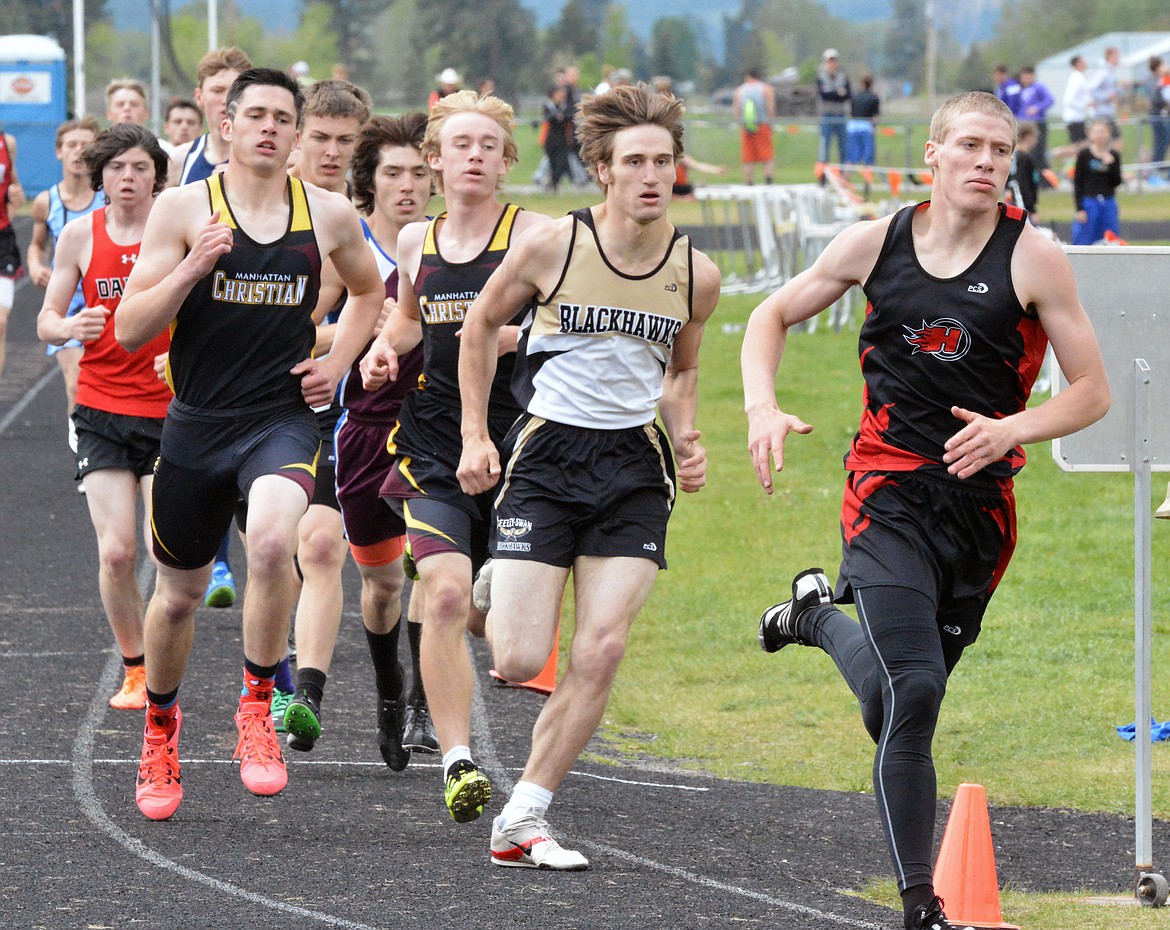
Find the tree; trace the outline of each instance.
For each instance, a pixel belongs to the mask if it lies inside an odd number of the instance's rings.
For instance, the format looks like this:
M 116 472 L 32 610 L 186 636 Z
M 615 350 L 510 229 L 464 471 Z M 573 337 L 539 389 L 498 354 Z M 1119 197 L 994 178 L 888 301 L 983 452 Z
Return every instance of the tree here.
M 924 4 L 921 0 L 894 0 L 892 14 L 885 42 L 885 76 L 902 81 L 907 81 L 917 87 L 922 86 L 924 79 L 924 65 L 926 53 L 926 26 Z
M 588 52 L 596 52 L 600 43 L 598 28 L 590 21 L 584 0 L 568 0 L 561 12 L 559 19 L 549 28 L 546 38 L 546 47 L 550 58 L 560 53 L 569 55 L 575 58 Z
M 634 37 L 630 28 L 627 9 L 624 5 L 615 3 L 609 6 L 606 12 L 601 39 L 601 60 L 604 66 L 633 69 L 635 65 L 634 44 Z
M 681 17 L 665 17 L 656 21 L 652 28 L 651 71 L 657 75 L 667 75 L 679 81 L 692 80 L 696 77 L 700 58 L 698 39 L 691 20 Z
M 336 52 L 340 60 L 352 69 L 354 76 L 364 80 L 372 68 L 372 47 L 378 45 L 370 40 L 369 28 L 378 16 L 392 5 L 393 0 L 316 0 L 316 4 L 306 4 L 306 14 L 311 6 L 320 5 L 328 11 L 328 24 L 336 39 Z M 298 59 L 309 60 L 303 55 L 298 55 Z

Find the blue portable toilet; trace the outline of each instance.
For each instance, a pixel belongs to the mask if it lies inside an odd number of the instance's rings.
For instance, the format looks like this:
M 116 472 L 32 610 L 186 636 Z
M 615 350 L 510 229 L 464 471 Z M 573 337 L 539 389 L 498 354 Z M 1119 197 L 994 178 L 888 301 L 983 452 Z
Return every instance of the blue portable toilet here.
M 36 35 L 0 35 L 0 128 L 17 140 L 17 172 L 27 195 L 31 198 L 61 179 L 61 168 L 55 157 L 55 135 L 57 126 L 66 119 L 66 54 L 54 39 Z

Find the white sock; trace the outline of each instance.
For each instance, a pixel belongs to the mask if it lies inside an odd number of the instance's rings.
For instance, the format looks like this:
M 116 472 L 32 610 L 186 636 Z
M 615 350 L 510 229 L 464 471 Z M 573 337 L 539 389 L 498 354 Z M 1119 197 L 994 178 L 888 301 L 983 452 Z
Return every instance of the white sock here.
M 445 780 L 455 762 L 465 760 L 469 762 L 473 761 L 469 747 L 465 745 L 457 745 L 445 753 L 442 760 L 444 777 Z
M 553 799 L 553 792 L 535 783 L 526 781 L 519 781 L 515 786 L 509 800 L 504 807 L 499 817 L 502 826 L 521 816 L 527 811 L 533 811 L 538 816 L 544 816 Z

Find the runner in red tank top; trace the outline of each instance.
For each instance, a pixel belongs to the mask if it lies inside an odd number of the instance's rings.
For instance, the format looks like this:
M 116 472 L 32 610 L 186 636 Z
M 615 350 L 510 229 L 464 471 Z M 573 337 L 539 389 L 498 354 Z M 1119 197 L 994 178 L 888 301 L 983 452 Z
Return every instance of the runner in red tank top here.
M 77 431 L 77 478 L 86 478 L 89 511 L 98 538 L 100 589 L 104 607 L 124 663 L 124 683 L 109 703 L 117 709 L 141 709 L 146 705 L 143 629 L 144 606 L 136 575 L 136 494 L 141 494 L 145 508 L 145 525 L 150 526 L 152 476 L 171 391 L 155 374 L 154 358 L 168 350 L 169 334 L 164 334 L 131 354 L 115 342 L 113 314 L 138 254 L 140 241 L 156 194 L 165 186 L 167 160 L 151 132 L 135 124 L 119 124 L 100 134 L 86 151 L 85 160 L 91 186 L 105 191 L 107 206 L 67 224 L 58 239 L 54 267 L 38 319 L 38 337 L 56 345 L 75 338 L 84 344 L 73 420 Z M 73 316 L 66 315 L 80 279 L 86 306 Z
M 22 269 L 21 257 L 9 216 L 9 207 L 18 208 L 25 202 L 25 194 L 16 174 L 16 141 L 12 135 L 0 131 L 0 374 L 4 368 L 7 322 L 14 298 L 14 281 Z

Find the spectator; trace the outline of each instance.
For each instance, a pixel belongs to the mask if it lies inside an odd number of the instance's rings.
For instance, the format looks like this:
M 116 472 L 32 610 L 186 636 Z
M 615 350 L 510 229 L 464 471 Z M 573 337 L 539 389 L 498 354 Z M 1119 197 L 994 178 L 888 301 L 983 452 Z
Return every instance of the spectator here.
M 1120 140 L 1121 136 L 1116 119 L 1121 90 L 1121 82 L 1118 76 L 1118 67 L 1120 60 L 1119 50 L 1115 47 L 1107 47 L 1104 52 L 1104 64 L 1087 80 L 1090 94 L 1090 113 L 1093 117 L 1107 120 L 1113 140 Z
M 1005 193 L 1007 201 L 1022 207 L 1028 214 L 1030 219 L 1035 223 L 1037 218 L 1038 192 L 1040 184 L 1041 170 L 1034 158 L 1033 152 L 1037 144 L 1038 132 L 1035 124 L 1028 122 L 1018 123 L 1017 132 L 1017 144 L 1013 157 Z
M 547 188 L 555 193 L 561 180 L 567 178 L 571 180 L 570 161 L 571 148 L 569 135 L 572 131 L 572 122 L 568 99 L 568 88 L 564 83 L 551 85 L 547 97 L 542 106 L 542 116 L 541 139 L 544 152 L 549 162 Z
M 741 145 L 741 161 L 743 165 L 744 180 L 748 184 L 754 183 L 755 167 L 761 166 L 765 183 L 771 184 L 773 179 L 773 157 L 772 120 L 775 114 L 774 89 L 762 80 L 758 71 L 750 69 L 745 72 L 745 80 L 736 90 L 733 101 L 736 117 L 740 127 Z M 613 82 L 617 85 L 617 72 Z
M 462 83 L 462 78 L 454 68 L 447 67 L 435 78 L 439 86 L 431 92 L 428 101 L 428 111 L 433 109 L 437 102 L 447 96 L 460 90 Z
M 817 77 L 818 111 L 820 118 L 820 138 L 817 161 L 821 163 L 829 162 L 831 141 L 836 138 L 838 159 L 845 162 L 846 131 L 851 93 L 850 83 L 846 74 L 840 69 L 837 49 L 829 48 L 822 54 L 822 64 Z
M 1021 69 L 1019 76 L 1020 89 L 1018 118 L 1035 124 L 1036 132 L 1036 141 L 1032 156 L 1038 167 L 1042 170 L 1048 166 L 1047 155 L 1047 146 L 1048 128 L 1046 116 L 1048 111 L 1055 102 L 1055 98 L 1045 84 L 1036 81 L 1035 70 L 1031 65 Z
M 1149 67 L 1151 74 L 1147 87 L 1150 111 L 1149 118 L 1152 133 L 1151 152 L 1151 162 L 1161 162 L 1165 160 L 1170 143 L 1170 75 L 1162 58 L 1155 56 L 1149 59 Z M 1163 167 L 1162 174 L 1170 173 L 1170 169 Z
M 1019 80 L 1011 75 L 1005 64 L 997 64 L 993 71 L 995 83 L 995 96 L 1007 105 L 1014 115 L 1019 116 L 1019 98 L 1021 87 Z
M 1074 200 L 1076 212 L 1072 226 L 1072 244 L 1077 245 L 1093 245 L 1104 239 L 1107 231 L 1120 237 L 1120 227 L 1115 192 L 1122 182 L 1120 154 L 1111 147 L 1111 124 L 1106 118 L 1095 118 L 1088 128 L 1088 145 L 1078 153 L 1074 174 Z
M 875 160 L 875 122 L 880 113 L 880 100 L 873 90 L 874 78 L 867 74 L 861 80 L 861 90 L 853 96 L 850 102 L 850 118 L 847 123 L 845 162 L 858 165 L 873 165 Z
M 1087 63 L 1082 55 L 1075 55 L 1070 61 L 1072 72 L 1067 81 L 1062 104 L 1062 117 L 1066 125 L 1070 146 L 1076 151 L 1084 146 L 1086 139 L 1086 120 L 1091 104 L 1091 95 L 1088 87 L 1086 75 Z

